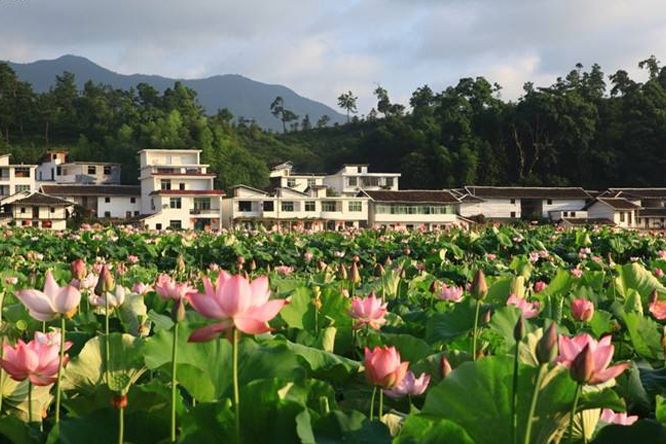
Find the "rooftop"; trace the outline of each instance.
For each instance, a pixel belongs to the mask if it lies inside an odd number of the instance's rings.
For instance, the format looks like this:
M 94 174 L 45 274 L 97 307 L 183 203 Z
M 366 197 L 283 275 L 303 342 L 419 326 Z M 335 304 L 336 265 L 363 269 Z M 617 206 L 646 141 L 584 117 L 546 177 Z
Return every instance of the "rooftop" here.
M 123 185 L 59 185 L 43 185 L 40 187 L 42 192 L 52 195 L 61 196 L 92 196 L 96 195 L 103 196 L 139 196 L 141 193 L 141 186 Z
M 581 187 L 505 187 L 483 186 L 466 186 L 465 189 L 470 194 L 476 197 L 485 198 L 503 198 L 526 199 L 570 199 L 583 200 L 592 199 L 591 195 Z
M 425 203 L 448 204 L 459 203 L 459 201 L 449 190 L 402 190 L 392 191 L 386 190 L 370 191 L 366 190 L 360 192 L 359 195 L 365 194 L 373 200 L 379 202 L 412 203 Z
M 150 193 L 150 195 L 172 195 L 177 196 L 200 195 L 225 195 L 224 190 L 157 190 Z
M 31 206 L 45 205 L 46 206 L 71 206 L 75 205 L 72 202 L 62 199 L 44 194 L 37 192 L 35 192 L 22 199 L 18 199 L 12 202 L 12 204 L 19 204 Z
M 615 209 L 626 210 L 640 209 L 640 206 L 633 203 L 624 198 L 614 198 L 598 197 L 596 201 L 589 204 L 586 208 L 592 205 L 597 201 L 605 204 Z

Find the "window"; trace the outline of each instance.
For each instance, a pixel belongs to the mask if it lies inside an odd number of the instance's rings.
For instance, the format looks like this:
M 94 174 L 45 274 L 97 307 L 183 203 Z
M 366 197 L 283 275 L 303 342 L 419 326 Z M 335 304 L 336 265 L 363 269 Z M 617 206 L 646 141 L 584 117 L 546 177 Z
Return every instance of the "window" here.
M 210 198 L 195 198 L 194 201 L 194 209 L 197 210 L 210 210 L 211 208 L 211 203 Z
M 288 178 L 287 181 L 287 186 L 291 188 L 295 187 L 296 185 L 296 180 L 292 178 Z
M 516 202 L 516 200 L 514 199 L 510 199 L 510 203 L 513 204 L 517 203 Z
M 62 176 L 62 167 L 58 166 L 56 168 L 56 175 L 60 176 L 61 174 Z
M 111 166 L 105 166 L 104 165 L 103 170 L 104 175 L 110 175 L 112 174 L 112 170 Z
M 348 185 L 351 186 L 357 186 L 358 180 L 357 182 L 357 177 L 349 177 L 348 180 Z
M 306 201 L 305 204 L 305 211 L 308 212 L 314 212 L 316 207 L 316 203 L 313 201 Z
M 239 201 L 238 204 L 238 211 L 243 212 L 248 212 L 252 211 L 252 202 L 250 201 Z
M 160 189 L 163 190 L 171 190 L 171 181 L 168 179 L 162 179 L 160 182 Z
M 31 177 L 30 172 L 30 168 L 28 167 L 15 167 L 14 172 L 15 177 L 21 177 L 26 178 Z
M 153 210 L 155 210 L 155 206 L 154 199 L 151 198 L 151 210 L 155 211 Z
M 20 213 L 26 213 L 26 209 L 25 207 L 21 207 L 20 209 Z
M 156 230 L 160 230 L 162 229 L 162 225 L 161 223 L 157 223 L 156 226 Z
M 110 218 L 111 216 L 111 212 L 109 211 L 105 211 L 104 213 L 104 217 L 106 218 Z
M 309 221 L 306 221 L 304 224 L 304 228 L 307 230 L 311 230 L 313 227 L 313 223 Z
M 568 212 L 566 211 L 563 212 L 563 217 L 568 217 Z
M 388 188 L 392 188 L 393 186 L 394 181 L 392 177 L 389 177 L 385 178 L 386 187 Z
M 293 212 L 294 210 L 294 202 L 292 201 L 285 201 L 281 202 L 281 210 L 285 212 Z
M 272 201 L 264 201 L 263 204 L 263 211 L 268 212 L 273 212 L 274 210 L 274 202 Z
M 45 228 L 51 228 L 52 226 L 52 222 L 49 220 L 44 220 L 46 221 L 42 221 L 42 227 Z M 36 221 L 34 226 L 37 226 L 38 223 Z
M 569 214 L 571 214 L 571 217 L 576 217 L 576 213 L 577 212 L 573 211 Z
M 180 209 L 182 206 L 182 202 L 180 197 L 174 197 L 170 198 L 170 205 L 169 203 L 170 208 L 175 209 Z
M 130 211 L 126 211 L 125 216 L 127 218 L 131 218 L 132 216 L 132 212 Z
M 362 202 L 356 201 L 349 201 L 348 204 L 348 211 L 351 212 L 361 212 L 362 210 Z
M 130 199 L 130 203 L 133 204 L 137 203 L 136 202 L 136 198 L 135 197 L 131 197 Z
M 134 216 L 139 216 L 139 211 L 134 211 Z
M 552 205 L 553 202 L 552 199 L 547 199 L 547 203 L 548 205 Z
M 185 183 L 179 183 L 179 190 L 185 190 Z
M 308 179 L 307 182 L 308 186 L 311 187 L 315 186 L 316 184 L 316 179 Z
M 110 197 L 105 197 L 104 200 L 105 203 L 110 203 L 111 200 Z
M 357 168 L 357 172 L 360 173 L 362 173 L 362 166 L 358 166 Z
M 172 229 L 181 229 L 182 227 L 182 222 L 179 220 L 170 220 L 169 227 Z
M 92 165 L 89 165 L 87 168 L 87 173 L 90 174 L 95 175 L 96 173 L 96 166 Z
M 625 214 L 624 212 L 620 212 L 620 222 L 624 222 L 625 220 Z
M 510 216 L 511 218 L 515 218 L 516 216 L 516 212 L 512 211 L 511 213 L 510 211 Z
M 322 211 L 327 212 L 336 212 L 337 210 L 337 205 L 336 201 L 322 201 Z
M 18 192 L 30 191 L 30 185 L 17 185 L 15 186 L 15 190 L 18 194 Z
M 50 213 L 55 213 L 55 209 L 54 207 L 50 207 L 50 209 L 49 207 Z

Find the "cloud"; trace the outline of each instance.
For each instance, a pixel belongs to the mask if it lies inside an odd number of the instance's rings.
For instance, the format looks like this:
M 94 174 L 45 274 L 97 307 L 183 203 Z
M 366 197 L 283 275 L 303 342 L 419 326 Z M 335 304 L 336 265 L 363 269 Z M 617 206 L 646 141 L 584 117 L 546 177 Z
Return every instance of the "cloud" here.
M 117 0 L 113 2 L 81 0 L 0 0 L 0 60 L 29 61 L 71 53 L 85 56 L 104 66 L 123 73 L 144 73 L 189 78 L 236 72 L 263 82 L 284 84 L 301 94 L 335 106 L 337 95 L 350 89 L 359 96 L 359 112 L 366 113 L 375 103 L 372 91 L 378 83 L 387 88 L 393 100 L 406 103 L 413 89 L 426 83 L 438 90 L 455 83 L 461 77 L 482 75 L 503 85 L 502 97 L 510 100 L 519 96 L 526 80 L 543 86 L 566 74 L 578 61 L 588 66 L 597 61 L 608 74 L 623 67 L 634 76 L 643 76 L 635 65 L 652 53 L 666 59 L 666 11 L 661 0 L 532 0 L 339 0 L 334 2 L 245 0 L 241 2 L 228 0 Z

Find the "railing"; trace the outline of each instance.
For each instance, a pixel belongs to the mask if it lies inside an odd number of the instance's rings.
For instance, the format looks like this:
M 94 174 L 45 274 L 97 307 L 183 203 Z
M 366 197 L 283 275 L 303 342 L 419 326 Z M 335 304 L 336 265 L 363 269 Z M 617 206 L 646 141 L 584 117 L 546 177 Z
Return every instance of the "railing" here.
M 219 209 L 211 208 L 204 209 L 198 208 L 194 208 L 196 209 L 191 209 L 190 208 L 189 213 L 193 215 L 212 213 L 219 211 Z

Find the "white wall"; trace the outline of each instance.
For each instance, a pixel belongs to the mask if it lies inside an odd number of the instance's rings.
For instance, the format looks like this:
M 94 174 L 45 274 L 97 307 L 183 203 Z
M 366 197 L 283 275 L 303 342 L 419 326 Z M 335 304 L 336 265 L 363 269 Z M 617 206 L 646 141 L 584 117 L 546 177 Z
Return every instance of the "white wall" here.
M 127 218 L 126 213 L 130 212 L 132 216 L 141 212 L 141 200 L 140 196 L 136 196 L 132 197 L 128 196 L 98 196 L 97 201 L 97 216 L 101 218 L 106 217 L 105 213 L 108 212 L 111 214 L 107 217 L 118 218 Z M 131 202 L 132 198 L 136 201 L 133 203 Z M 109 202 L 105 202 L 108 198 Z
M 486 199 L 482 202 L 471 203 L 467 204 L 463 203 L 460 207 L 460 214 L 464 217 L 470 217 L 477 216 L 481 214 L 488 218 L 511 218 L 511 212 L 515 212 L 514 218 L 521 218 L 521 212 L 520 199 L 515 199 L 513 204 L 510 199 Z
M 552 200 L 552 204 L 547 204 L 548 200 L 544 199 L 542 205 L 542 218 L 549 218 L 549 213 L 552 211 L 571 211 L 582 210 L 586 204 L 586 200 Z

